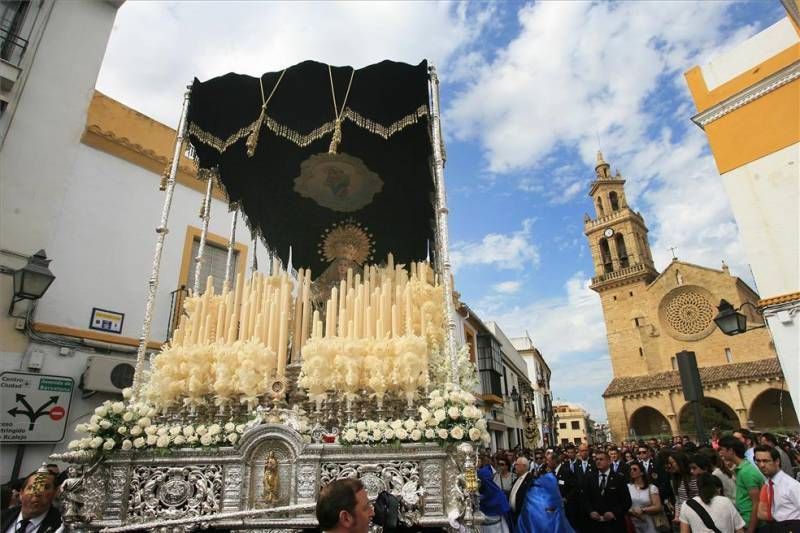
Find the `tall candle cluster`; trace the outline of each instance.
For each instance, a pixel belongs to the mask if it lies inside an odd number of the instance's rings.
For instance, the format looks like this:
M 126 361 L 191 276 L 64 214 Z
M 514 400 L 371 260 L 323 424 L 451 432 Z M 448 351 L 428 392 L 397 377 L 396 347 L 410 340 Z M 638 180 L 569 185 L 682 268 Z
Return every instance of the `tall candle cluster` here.
M 212 394 L 218 404 L 236 399 L 252 402 L 267 391 L 271 379 L 284 379 L 289 355 L 289 336 L 295 329 L 291 357 L 299 354 L 302 336 L 307 336 L 310 313 L 310 271 L 300 270 L 296 289 L 288 273 L 274 260 L 271 276 L 257 272 L 245 283 L 243 274 L 239 273 L 233 292 L 225 286 L 221 294 L 215 294 L 211 275 L 207 280 L 206 289 L 202 296 L 189 296 L 184 303 L 186 314 L 182 316 L 170 342 L 154 361 L 148 392 L 150 399 L 159 405 L 166 406 L 181 400 L 185 403 L 202 403 Z
M 443 338 L 443 294 L 428 263 L 411 263 L 409 270 L 395 264 L 390 253 L 386 267 L 365 266 L 363 278 L 349 270 L 346 278 L 333 288 L 325 306 L 324 322 L 318 311 L 313 314 L 311 336 L 302 349 L 303 364 L 300 384 L 318 401 L 330 390 L 341 391 L 351 397 L 363 389 L 374 394 L 380 402 L 388 391 L 402 392 L 410 402 L 418 388 L 428 384 L 428 352 L 434 346 L 439 346 Z

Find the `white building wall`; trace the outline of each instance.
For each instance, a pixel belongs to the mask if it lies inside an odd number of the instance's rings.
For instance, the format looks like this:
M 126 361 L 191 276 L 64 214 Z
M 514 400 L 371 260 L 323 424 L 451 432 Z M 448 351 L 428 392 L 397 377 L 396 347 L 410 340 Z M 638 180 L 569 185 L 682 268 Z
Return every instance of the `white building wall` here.
M 761 297 L 766 298 L 800 291 L 800 199 L 800 144 L 797 143 L 728 172 L 722 175 L 723 180 L 741 236 Z

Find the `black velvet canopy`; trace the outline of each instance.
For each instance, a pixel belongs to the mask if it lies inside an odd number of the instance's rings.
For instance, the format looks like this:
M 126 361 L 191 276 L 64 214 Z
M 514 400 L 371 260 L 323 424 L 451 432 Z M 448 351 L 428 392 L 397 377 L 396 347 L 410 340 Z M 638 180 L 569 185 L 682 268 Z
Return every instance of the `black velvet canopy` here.
M 333 134 L 335 114 L 331 86 L 332 77 L 337 108 L 341 110 L 353 69 L 349 67 L 333 67 L 309 60 L 287 68 L 275 89 L 282 72 L 269 72 L 258 78 L 231 73 L 203 82 L 194 79 L 188 115 L 189 136 L 202 169 L 216 169 L 231 203 L 238 203 L 251 225 L 259 230 L 266 244 L 286 263 L 291 245 L 294 267 L 310 267 L 316 278 L 331 263 L 320 252 L 327 230 L 352 220 L 371 236 L 371 251 L 376 262 L 382 262 L 390 251 L 399 263 L 425 259 L 429 244 L 433 250 L 434 191 L 429 123 L 427 61 L 415 65 L 386 61 L 354 71 L 342 118 L 341 139 L 336 156 L 327 156 Z M 259 124 L 262 102 L 262 86 L 265 99 L 275 90 L 266 108 L 252 157 L 247 152 L 248 137 Z

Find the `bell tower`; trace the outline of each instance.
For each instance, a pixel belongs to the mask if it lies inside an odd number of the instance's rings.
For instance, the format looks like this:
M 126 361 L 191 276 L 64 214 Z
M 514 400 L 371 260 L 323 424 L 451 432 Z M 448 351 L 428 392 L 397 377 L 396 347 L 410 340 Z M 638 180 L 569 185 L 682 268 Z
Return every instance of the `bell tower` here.
M 650 283 L 659 273 L 655 270 L 647 237 L 648 229 L 642 216 L 628 206 L 624 188 L 625 181 L 618 171 L 612 176 L 610 170 L 610 166 L 604 159 L 602 153 L 598 151 L 595 169 L 596 176 L 590 187 L 589 195 L 592 199 L 595 211 L 595 219 L 585 214 L 584 221 L 584 233 L 589 241 L 595 269 L 595 275 L 592 280 L 591 288 L 600 293 L 613 288 L 634 283 Z

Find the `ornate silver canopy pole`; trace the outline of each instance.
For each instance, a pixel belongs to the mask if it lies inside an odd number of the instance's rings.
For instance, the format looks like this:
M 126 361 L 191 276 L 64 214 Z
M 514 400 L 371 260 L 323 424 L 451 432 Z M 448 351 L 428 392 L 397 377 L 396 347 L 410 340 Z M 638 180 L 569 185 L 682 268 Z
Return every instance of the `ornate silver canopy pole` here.
M 234 246 L 235 246 L 236 229 L 238 214 L 238 208 L 233 210 L 231 220 L 231 224 L 230 235 L 228 243 L 225 273 L 224 285 L 230 286 L 230 279 L 232 267 Z
M 147 347 L 151 332 L 152 318 L 159 278 L 160 264 L 165 237 L 168 232 L 167 224 L 176 182 L 176 177 L 178 170 L 183 142 L 186 130 L 188 108 L 191 91 L 191 86 L 188 86 L 184 96 L 182 109 L 177 131 L 177 135 L 171 167 L 165 191 L 165 195 L 160 222 L 156 230 L 157 238 L 151 275 L 148 286 L 148 292 L 141 335 L 139 341 L 137 356 L 133 381 L 131 402 L 136 402 L 141 392 L 143 370 Z
M 446 348 L 450 361 L 451 382 L 458 384 L 457 351 L 455 333 L 456 326 L 453 296 L 453 284 L 449 254 L 448 229 L 448 213 L 444 174 L 445 156 L 441 128 L 439 82 L 435 67 L 431 65 L 429 69 L 429 100 L 431 115 L 431 134 L 433 153 L 433 166 L 436 194 L 436 219 L 437 255 L 436 259 L 440 266 L 445 301 L 444 306 L 447 327 L 446 338 Z
M 200 278 L 202 267 L 210 217 L 211 207 L 211 194 L 213 186 L 213 175 L 211 171 L 208 171 L 207 187 L 200 214 L 203 221 L 197 255 L 194 259 L 195 263 L 193 293 L 195 296 L 199 294 L 200 282 Z

